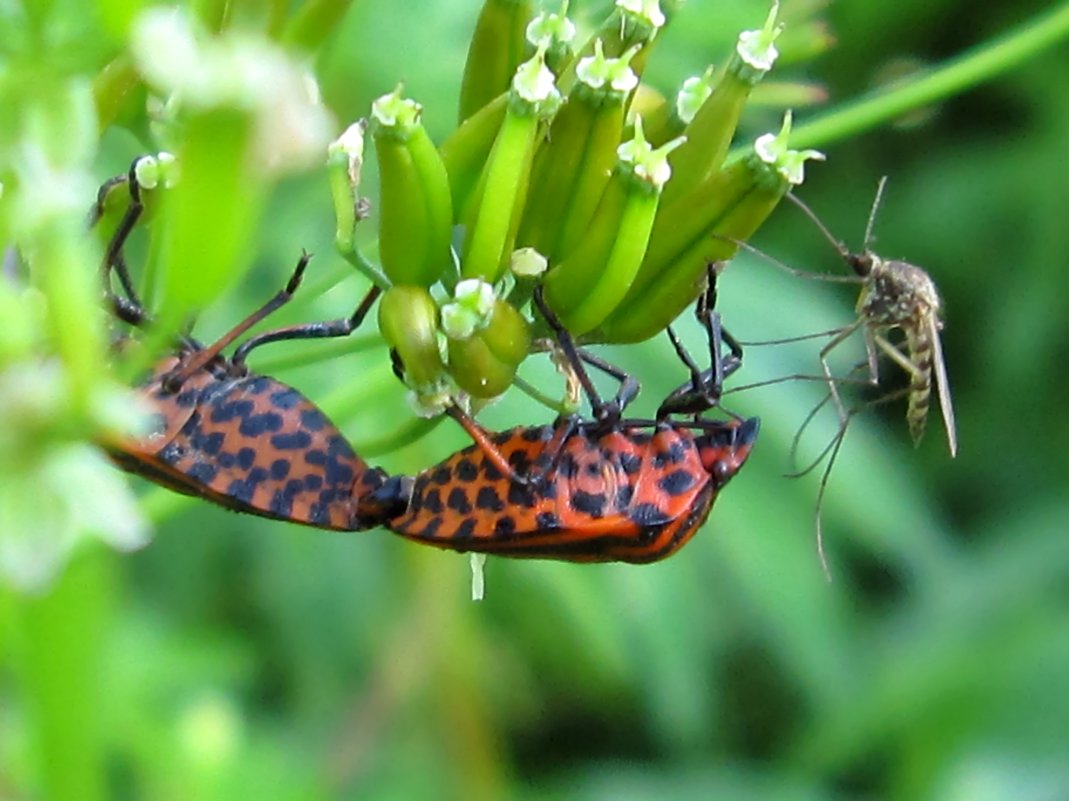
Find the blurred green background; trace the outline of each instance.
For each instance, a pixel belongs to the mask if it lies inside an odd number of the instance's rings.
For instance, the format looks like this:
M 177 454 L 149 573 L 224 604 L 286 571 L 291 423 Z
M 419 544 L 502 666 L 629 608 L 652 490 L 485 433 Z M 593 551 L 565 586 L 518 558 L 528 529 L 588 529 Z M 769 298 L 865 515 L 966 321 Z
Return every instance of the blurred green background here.
M 231 513 L 139 484 L 157 529 L 151 545 L 131 555 L 84 548 L 47 597 L 0 596 L 0 798 L 239 799 L 423 798 L 1060 799 L 1069 797 L 1069 436 L 1062 409 L 1069 387 L 1059 360 L 1069 355 L 1066 209 L 1069 57 L 1064 46 L 908 120 L 825 146 L 829 161 L 811 166 L 800 194 L 847 244 L 858 247 L 878 177 L 891 177 L 876 228 L 878 252 L 926 266 L 946 302 L 945 351 L 959 424 L 960 456 L 951 461 L 935 410 L 925 441 L 913 450 L 900 403 L 856 417 L 828 487 L 823 516 L 832 580 L 823 576 L 814 543 L 817 475 L 785 479 L 791 436 L 822 393 L 800 381 L 733 396 L 731 408 L 763 417 L 762 437 L 750 463 L 718 501 L 704 530 L 677 557 L 650 567 L 489 561 L 485 602 L 470 602 L 468 558 L 411 545 L 384 532 L 334 535 Z M 359 0 L 314 62 L 325 100 L 341 124 L 366 114 L 370 101 L 403 79 L 437 140 L 452 128 L 466 45 L 478 9 L 475 0 Z M 896 65 L 937 63 L 1001 33 L 1053 4 L 838 0 L 824 15 L 839 44 L 815 61 L 779 68 L 774 76 L 822 82 L 833 106 L 867 91 Z M 411 446 L 382 453 L 382 436 L 409 418 L 382 346 L 299 367 L 322 343 L 267 347 L 254 365 L 302 389 L 332 414 L 352 441 L 391 470 L 418 470 L 465 444 L 465 435 L 446 423 Z M 349 269 L 333 253 L 333 211 L 323 171 L 279 184 L 261 221 L 252 273 L 198 321 L 202 339 L 218 334 L 281 286 L 302 246 L 317 255 L 309 273 L 320 286 Z M 745 255 L 722 278 L 720 309 L 736 337 L 759 341 L 829 328 L 851 320 L 854 288 L 797 279 Z M 761 23 L 764 4 L 691 0 L 655 55 L 652 78 L 666 88 L 726 53 L 738 30 Z M 836 255 L 797 209 L 784 203 L 753 243 L 799 269 L 841 271 Z M 684 377 L 665 338 L 606 353 L 642 379 L 641 415 Z M 323 293 L 314 279 L 277 323 L 346 315 L 362 293 L 363 281 L 351 277 Z M 737 383 L 818 369 L 815 344 L 750 349 Z M 121 171 L 151 144 L 115 127 L 105 133 L 96 167 L 99 180 Z M 545 420 L 549 413 L 513 392 L 481 416 L 493 428 Z M 803 440 L 803 455 L 814 455 L 836 428 L 829 414 Z M 778 112 L 754 109 L 744 137 L 778 127 Z M 121 44 L 86 42 L 91 74 Z M 540 384 L 555 381 L 550 367 L 534 359 L 523 374 Z M 58 3 L 53 10 L 79 20 L 80 5 Z M 687 320 L 684 335 L 697 348 L 701 333 Z

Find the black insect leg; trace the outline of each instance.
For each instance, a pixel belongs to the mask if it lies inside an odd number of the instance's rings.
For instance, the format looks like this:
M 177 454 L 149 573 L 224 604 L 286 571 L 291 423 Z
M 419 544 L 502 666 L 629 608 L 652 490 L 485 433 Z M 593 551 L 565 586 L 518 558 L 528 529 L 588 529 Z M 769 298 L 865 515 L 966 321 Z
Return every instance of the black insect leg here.
M 299 286 L 310 258 L 308 252 L 302 252 L 301 258 L 285 287 L 267 302 L 211 345 L 195 352 L 174 370 L 162 379 L 164 388 L 170 391 L 176 391 L 186 379 L 218 357 L 220 352 L 245 332 L 289 301 Z
M 242 366 L 252 350 L 271 342 L 293 340 L 346 337 L 359 328 L 375 301 L 383 290 L 374 285 L 367 293 L 350 317 L 333 320 L 287 327 L 263 333 L 249 339 L 236 349 L 231 362 L 237 366 Z
M 619 421 L 623 410 L 638 394 L 640 386 L 636 379 L 616 366 L 577 347 L 573 338 L 544 300 L 542 286 L 534 290 L 533 301 L 551 329 L 566 360 L 575 374 L 590 402 L 594 420 L 602 426 L 611 427 Z M 612 401 L 607 402 L 602 399 L 583 365 L 584 362 L 601 370 L 617 379 L 620 383 L 619 389 Z

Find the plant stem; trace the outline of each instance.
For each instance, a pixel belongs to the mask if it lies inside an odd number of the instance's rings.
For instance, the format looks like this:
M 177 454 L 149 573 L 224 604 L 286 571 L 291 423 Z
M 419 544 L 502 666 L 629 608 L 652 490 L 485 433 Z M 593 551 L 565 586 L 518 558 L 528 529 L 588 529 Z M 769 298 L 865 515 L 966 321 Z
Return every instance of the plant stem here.
M 388 289 L 392 284 L 382 271 L 362 254 L 357 248 L 353 247 L 351 250 L 343 250 L 339 251 L 343 258 L 357 270 L 371 281 L 375 285 L 383 289 Z
M 980 45 L 924 75 L 864 97 L 796 127 L 789 140 L 792 148 L 822 146 L 860 133 L 912 110 L 955 95 L 1008 71 L 1036 54 L 1069 36 L 1069 2 L 1063 2 L 1052 10 L 1036 17 L 1003 36 Z
M 368 459 L 375 458 L 381 455 L 394 452 L 415 442 L 437 427 L 446 418 L 445 414 L 432 418 L 412 418 L 407 422 L 397 429 L 384 436 L 360 443 L 357 449 L 361 456 Z
M 105 639 L 113 616 L 114 556 L 95 543 L 77 555 L 46 595 L 21 599 L 18 631 L 20 643 L 18 666 L 25 692 L 27 718 L 33 722 L 31 739 L 38 784 L 36 797 L 60 801 L 95 801 L 106 797 L 104 744 L 106 695 L 102 674 Z

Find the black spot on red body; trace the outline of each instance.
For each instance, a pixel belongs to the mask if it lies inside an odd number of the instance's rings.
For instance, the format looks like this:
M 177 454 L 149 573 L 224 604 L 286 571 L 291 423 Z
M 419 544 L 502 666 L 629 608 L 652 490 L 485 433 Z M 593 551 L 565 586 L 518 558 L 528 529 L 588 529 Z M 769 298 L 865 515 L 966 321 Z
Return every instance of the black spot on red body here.
M 196 406 L 199 402 L 199 391 L 192 389 L 183 392 L 179 392 L 174 398 L 175 403 L 182 408 L 191 408 Z
M 670 518 L 662 509 L 655 505 L 650 503 L 642 503 L 633 507 L 629 515 L 630 519 L 639 526 L 654 526 L 661 525 L 668 522 Z
M 215 477 L 217 473 L 217 468 L 209 463 L 200 462 L 192 466 L 188 474 L 191 479 L 196 482 L 205 483 L 211 482 Z
M 243 436 L 250 437 L 257 437 L 266 433 L 279 431 L 282 428 L 283 420 L 281 415 L 275 412 L 267 412 L 260 414 L 247 416 L 241 423 L 239 427 L 239 431 Z
M 465 458 L 460 461 L 456 466 L 455 473 L 458 480 L 464 482 L 470 482 L 475 481 L 478 476 L 478 469 L 474 463 Z
M 278 386 L 277 382 L 262 376 L 255 376 L 244 382 L 244 391 L 253 395 L 259 395 L 264 393 L 274 386 Z M 300 397 L 298 393 L 294 390 L 288 388 L 282 392 L 288 391 Z
M 243 447 L 236 455 L 236 465 L 243 470 L 250 470 L 256 459 L 256 451 L 250 447 Z
M 590 493 L 580 490 L 576 490 L 572 495 L 571 500 L 571 505 L 574 510 L 591 516 L 596 518 L 601 517 L 604 513 L 606 502 L 606 498 L 604 494 L 596 493 L 598 494 Z
M 516 522 L 514 518 L 510 516 L 502 516 L 495 523 L 494 532 L 495 536 L 510 537 L 516 533 Z
M 530 443 L 536 443 L 546 441 L 552 437 L 553 431 L 552 427 L 543 426 L 541 427 L 532 427 L 521 429 L 520 436 L 523 441 Z
M 537 495 L 535 490 L 528 486 L 514 482 L 510 482 L 508 488 L 507 502 L 509 505 L 529 508 L 533 506 L 536 502 Z
M 675 470 L 658 480 L 658 487 L 666 493 L 673 496 L 681 494 L 687 491 L 696 483 L 697 477 L 688 471 L 684 470 Z
M 289 387 L 275 391 L 270 395 L 270 401 L 273 407 L 280 410 L 289 410 L 298 407 L 304 400 L 300 393 L 294 389 Z M 308 410 L 308 412 L 313 412 L 322 417 L 318 410 Z M 304 417 L 307 412 L 302 413 L 302 423 Z
M 210 419 L 212 423 L 225 423 L 230 422 L 236 419 L 243 419 L 247 417 L 252 413 L 254 406 L 253 401 L 232 401 L 213 405 L 211 412 Z
M 487 486 L 483 486 L 477 491 L 475 502 L 475 506 L 477 509 L 493 511 L 500 511 L 504 509 L 505 505 L 495 489 Z
M 280 450 L 301 450 L 310 446 L 312 442 L 311 435 L 306 431 L 301 430 L 283 434 L 275 434 L 269 439 L 272 446 Z
M 552 531 L 561 527 L 561 522 L 557 515 L 551 512 L 540 512 L 536 517 L 536 524 L 538 529 L 548 531 Z
M 324 430 L 330 423 L 324 414 L 317 409 L 304 409 L 299 412 L 300 420 L 300 428 L 305 431 L 312 432 L 318 432 Z
M 441 514 L 445 509 L 445 505 L 442 500 L 439 489 L 435 488 L 426 493 L 423 499 L 423 508 L 435 514 Z

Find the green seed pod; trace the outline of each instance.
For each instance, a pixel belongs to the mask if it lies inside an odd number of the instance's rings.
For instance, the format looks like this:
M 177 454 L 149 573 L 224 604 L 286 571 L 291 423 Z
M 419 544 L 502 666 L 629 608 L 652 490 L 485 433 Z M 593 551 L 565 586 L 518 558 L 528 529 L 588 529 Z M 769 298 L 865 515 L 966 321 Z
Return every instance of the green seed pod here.
M 464 244 L 460 271 L 464 278 L 478 278 L 492 283 L 499 278 L 507 265 L 513 241 L 523 208 L 529 174 L 542 118 L 560 103 L 552 74 L 544 65 L 543 55 L 540 51 L 535 57 L 520 66 L 514 79 L 505 116 L 476 191 L 477 195 Z
M 455 222 L 470 218 L 470 202 L 504 119 L 508 104 L 509 92 L 503 92 L 467 119 L 440 145 L 439 152 L 448 174 Z
M 474 397 L 481 398 L 490 398 L 501 394 L 511 385 L 518 365 L 507 363 L 496 357 L 480 332 L 470 338 L 463 340 L 448 340 L 449 373 L 459 387 Z
M 779 135 L 766 134 L 755 141 L 754 152 L 704 182 L 671 206 L 665 213 L 679 214 L 678 226 L 674 218 L 659 218 L 654 232 L 680 228 L 686 233 L 678 237 L 662 236 L 656 247 L 652 238 L 640 275 L 616 310 L 600 326 L 596 336 L 599 341 L 624 343 L 642 341 L 664 329 L 701 292 L 707 264 L 732 259 L 738 248 L 736 242 L 748 239 L 770 214 L 789 188 L 802 182 L 804 160 L 824 157 L 815 151 L 792 151 L 785 146 L 790 128 L 789 113 Z M 699 196 L 704 204 L 692 209 L 689 203 Z M 700 220 L 706 214 L 709 222 L 704 227 Z
M 785 193 L 786 187 L 779 191 L 768 186 L 749 193 L 711 229 L 709 236 L 698 241 L 631 303 L 624 304 L 602 325 L 601 332 L 606 341 L 625 343 L 643 341 L 662 331 L 698 296 L 704 286 L 707 264 L 726 262 L 735 256 L 738 249 L 736 242 L 749 238 L 772 212 Z
M 544 11 L 535 17 L 526 28 L 526 40 L 534 50 L 544 49 L 546 53 L 546 64 L 556 75 L 570 63 L 574 57 L 572 46 L 576 32 L 576 27 L 567 16 L 569 1 L 563 0 L 559 13 Z
M 495 302 L 493 313 L 488 325 L 480 334 L 494 356 L 506 364 L 517 366 L 525 359 L 529 352 L 531 337 L 528 321 L 509 303 L 505 300 L 498 298 Z
M 366 122 L 358 121 L 349 126 L 328 148 L 327 168 L 336 220 L 335 245 L 341 254 L 353 252 L 355 231 L 358 220 L 359 188 L 361 181 L 364 156 Z
M 637 76 L 641 77 L 650 52 L 659 32 L 669 20 L 669 12 L 675 8 L 662 10 L 659 2 L 647 0 L 617 0 L 614 10 L 605 20 L 571 64 L 560 73 L 559 85 L 562 91 L 569 93 L 576 79 L 576 68 L 581 59 L 594 53 L 595 42 L 602 41 L 605 56 L 616 57 L 637 46 L 639 50 L 631 60 L 631 66 Z
M 443 306 L 441 327 L 448 337 L 449 370 L 458 386 L 476 397 L 484 398 L 497 396 L 509 386 L 518 366 L 529 353 L 530 333 L 527 321 L 510 303 L 494 296 L 492 285 L 473 279 L 466 279 L 457 285 L 454 299 Z
M 588 229 L 587 235 L 571 254 L 547 273 L 544 283 L 546 300 L 572 335 L 580 336 L 597 327 L 616 307 L 626 295 L 642 263 L 657 212 L 660 190 L 671 174 L 667 161 L 668 153 L 682 142 L 676 139 L 654 151 L 644 139 L 640 119 L 636 124 L 636 139 L 619 147 L 620 160 Z
M 463 122 L 497 96 L 506 90 L 519 64 L 523 61 L 526 44 L 525 32 L 533 13 L 533 2 L 529 0 L 486 0 L 480 12 L 470 44 L 461 89 L 458 121 Z
M 397 352 L 404 367 L 407 383 L 417 390 L 435 386 L 444 374 L 444 368 L 438 342 L 438 306 L 424 287 L 395 285 L 388 290 L 379 301 L 378 314 L 379 329 L 388 345 Z
M 421 108 L 415 101 L 402 98 L 399 89 L 376 100 L 372 108 L 373 137 L 375 141 L 380 171 L 379 234 L 380 259 L 386 274 L 394 284 L 429 286 L 437 281 L 451 262 L 450 243 L 452 228 L 452 207 L 448 178 L 444 164 L 419 119 Z
M 722 73 L 708 97 L 693 114 L 686 104 L 693 98 L 685 94 L 677 113 L 683 120 L 690 116 L 685 129 L 687 143 L 674 154 L 670 161 L 678 179 L 665 189 L 665 203 L 671 203 L 720 168 L 728 151 L 744 106 L 753 89 L 772 67 L 778 55 L 774 42 L 783 27 L 776 23 L 779 5 L 775 2 L 762 29 L 744 32 L 740 35 L 733 58 Z M 690 85 L 691 92 L 700 87 Z
M 747 162 L 742 158 L 710 177 L 674 203 L 665 203 L 660 206 L 642 264 L 629 292 L 627 302 L 645 292 L 654 281 L 658 280 L 668 266 L 675 263 L 682 254 L 708 235 L 713 226 L 753 189 L 754 177 Z
M 655 146 L 662 144 L 670 139 L 682 134 L 684 126 L 674 124 L 670 104 L 661 92 L 647 84 L 641 82 L 636 89 L 627 110 L 626 121 L 623 138 L 626 139 L 633 135 L 633 121 L 640 116 L 643 120 L 644 132 L 648 141 Z
M 637 48 L 633 49 L 619 58 L 605 58 L 600 43 L 596 43 L 594 55 L 583 59 L 577 69 L 578 80 L 566 104 L 555 118 L 547 143 L 539 151 L 535 177 L 541 184 L 533 187 L 529 196 L 530 241 L 521 238 L 521 244 L 533 246 L 554 262 L 568 255 L 586 235 L 589 224 L 615 165 L 627 99 L 638 84 L 637 77 L 628 65 Z

